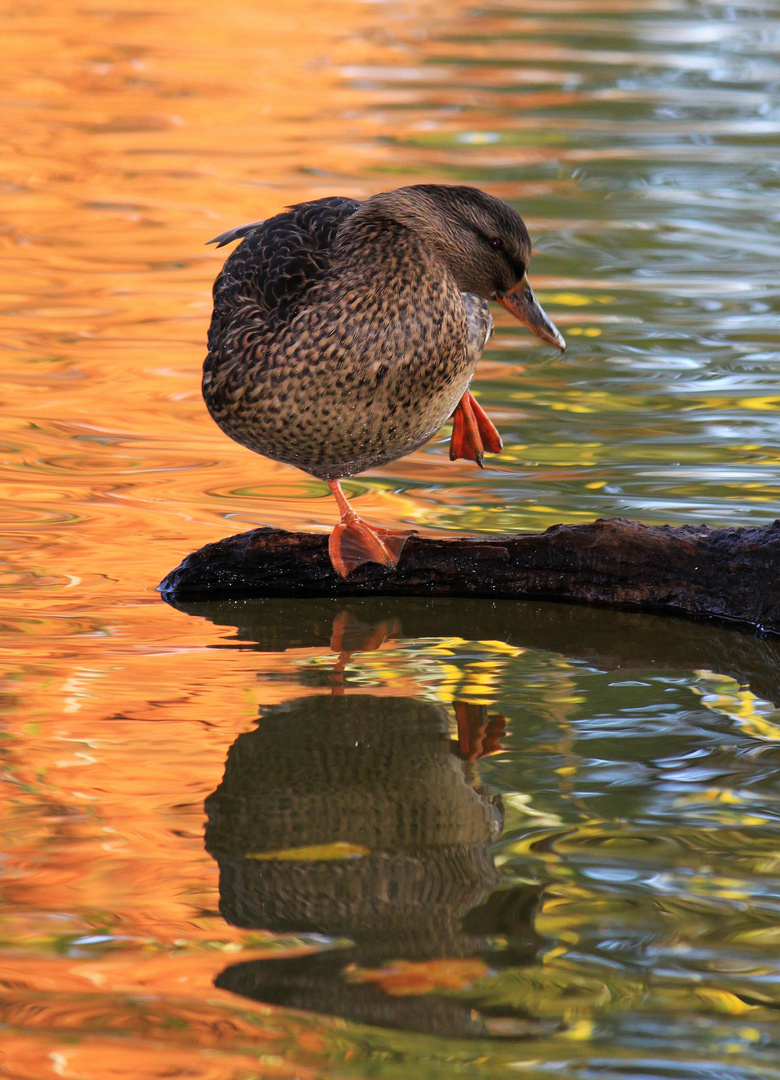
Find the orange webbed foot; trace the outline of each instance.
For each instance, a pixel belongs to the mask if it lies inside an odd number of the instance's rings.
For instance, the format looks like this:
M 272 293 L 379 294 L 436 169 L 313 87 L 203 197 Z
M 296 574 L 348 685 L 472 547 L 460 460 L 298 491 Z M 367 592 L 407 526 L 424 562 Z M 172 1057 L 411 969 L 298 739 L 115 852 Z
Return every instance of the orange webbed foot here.
M 378 650 L 384 642 L 397 636 L 400 632 L 400 623 L 395 619 L 369 624 L 364 623 L 347 611 L 343 611 L 334 619 L 330 644 L 331 651 L 349 656 L 353 653 Z
M 327 482 L 338 503 L 342 519 L 332 532 L 329 542 L 329 552 L 332 564 L 337 573 L 344 578 L 359 566 L 367 562 L 375 562 L 390 568 L 395 568 L 406 540 L 412 535 L 412 531 L 390 530 L 369 525 L 353 511 L 341 489 L 338 481 Z
M 385 641 L 399 635 L 401 627 L 397 620 L 388 620 L 369 625 L 362 622 L 344 610 L 334 619 L 330 645 L 331 649 L 338 654 L 338 658 L 330 673 L 331 693 L 335 696 L 342 696 L 345 691 L 345 676 L 347 665 L 351 662 L 354 652 L 365 652 L 378 650 Z
M 458 728 L 458 748 L 462 757 L 473 762 L 502 749 L 500 740 L 507 732 L 507 719 L 499 714 L 488 714 L 487 706 L 455 701 L 454 707 Z
M 466 391 L 457 406 L 453 415 L 453 428 L 450 445 L 450 459 L 454 461 L 459 458 L 475 461 L 480 468 L 484 468 L 484 452 L 500 453 L 503 446 L 499 433 L 470 391 Z
M 396 568 L 403 547 L 411 532 L 395 532 L 370 525 L 355 515 L 347 521 L 336 526 L 331 535 L 329 542 L 329 554 L 335 570 L 341 577 L 345 577 L 360 565 L 367 562 L 375 562 L 390 568 Z

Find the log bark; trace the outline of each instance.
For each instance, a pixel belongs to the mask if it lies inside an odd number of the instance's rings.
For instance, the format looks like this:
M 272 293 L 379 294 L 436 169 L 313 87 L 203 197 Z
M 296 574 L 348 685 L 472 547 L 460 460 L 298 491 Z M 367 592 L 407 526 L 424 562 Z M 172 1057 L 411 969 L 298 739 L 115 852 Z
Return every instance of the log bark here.
M 165 600 L 178 606 L 196 601 L 257 597 L 442 596 L 564 600 L 632 610 L 713 618 L 746 625 L 765 633 L 780 634 L 780 520 L 763 527 L 710 529 L 705 526 L 650 526 L 623 519 L 601 519 L 586 525 L 556 525 L 541 533 L 475 537 L 411 536 L 394 572 L 374 564 L 363 565 L 342 581 L 331 568 L 326 535 L 260 528 L 209 544 L 190 555 L 158 586 Z

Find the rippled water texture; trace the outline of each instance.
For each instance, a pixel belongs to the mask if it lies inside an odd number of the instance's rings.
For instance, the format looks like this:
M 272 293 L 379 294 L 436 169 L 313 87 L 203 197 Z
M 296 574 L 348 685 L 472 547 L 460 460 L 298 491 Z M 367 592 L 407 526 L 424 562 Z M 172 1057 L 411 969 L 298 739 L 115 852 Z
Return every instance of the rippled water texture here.
M 557 0 L 503 4 L 262 1 L 70 7 L 49 1 L 4 6 L 2 125 L 3 564 L 2 887 L 0 906 L 1 1074 L 19 1080 L 334 1078 L 542 1077 L 672 1080 L 780 1079 L 780 713 L 780 644 L 718 627 L 557 606 L 478 602 L 234 603 L 174 611 L 153 590 L 190 549 L 256 523 L 328 527 L 336 511 L 324 484 L 232 445 L 208 419 L 198 391 L 212 281 L 224 254 L 203 246 L 212 235 L 304 199 L 338 193 L 359 197 L 414 181 L 473 182 L 513 202 L 528 222 L 536 247 L 531 279 L 570 347 L 555 357 L 501 311 L 474 388 L 504 435 L 505 451 L 480 471 L 448 460 L 446 434 L 412 456 L 347 484 L 358 509 L 377 523 L 479 531 L 529 529 L 616 513 L 653 523 L 764 524 L 780 514 L 778 347 L 779 18 L 776 4 Z

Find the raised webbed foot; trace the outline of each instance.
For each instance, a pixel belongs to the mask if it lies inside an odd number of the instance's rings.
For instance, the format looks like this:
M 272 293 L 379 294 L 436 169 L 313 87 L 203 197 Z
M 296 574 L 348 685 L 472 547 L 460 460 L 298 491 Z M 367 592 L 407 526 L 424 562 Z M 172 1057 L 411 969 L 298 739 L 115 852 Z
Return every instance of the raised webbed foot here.
M 465 392 L 453 414 L 453 429 L 450 444 L 450 459 L 455 460 L 459 458 L 475 461 L 480 468 L 484 467 L 483 457 L 485 452 L 499 453 L 502 449 L 502 440 L 497 430 L 469 390 Z

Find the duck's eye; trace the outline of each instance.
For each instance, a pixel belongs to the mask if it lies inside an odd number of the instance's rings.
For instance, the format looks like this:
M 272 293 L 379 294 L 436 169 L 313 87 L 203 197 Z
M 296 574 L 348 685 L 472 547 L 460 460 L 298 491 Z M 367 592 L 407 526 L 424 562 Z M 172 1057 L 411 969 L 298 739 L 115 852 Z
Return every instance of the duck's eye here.
M 496 250 L 500 251 L 504 249 L 504 244 L 501 238 L 492 238 L 489 242 L 491 247 Z

